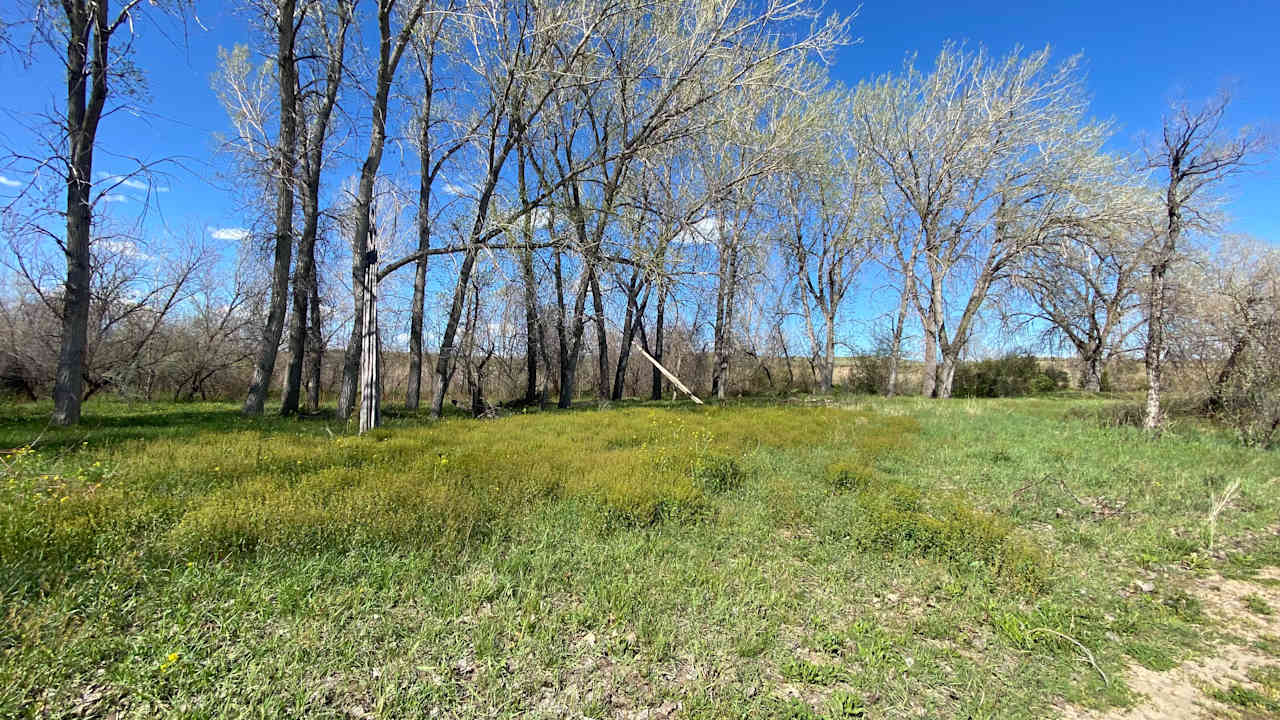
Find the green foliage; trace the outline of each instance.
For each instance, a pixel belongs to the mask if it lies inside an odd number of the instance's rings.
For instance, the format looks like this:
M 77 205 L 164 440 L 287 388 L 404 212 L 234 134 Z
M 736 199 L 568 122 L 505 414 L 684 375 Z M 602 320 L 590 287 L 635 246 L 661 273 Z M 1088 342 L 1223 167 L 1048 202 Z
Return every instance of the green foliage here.
M 1029 541 L 1015 535 L 1008 521 L 975 508 L 956 493 L 936 493 L 926 501 L 924 494 L 916 488 L 891 480 L 881 480 L 870 484 L 857 494 L 858 508 L 852 521 L 855 539 L 863 549 L 890 553 L 907 557 L 928 557 L 946 560 L 961 566 L 984 568 L 1003 580 L 1030 589 L 1042 587 L 1047 581 L 1050 559 Z
M 1256 594 L 1250 594 L 1244 598 L 1244 602 L 1247 608 L 1252 612 L 1259 615 L 1267 616 L 1272 615 L 1274 611 L 1264 598 Z
M 695 461 L 692 472 L 692 476 L 695 484 L 701 490 L 711 493 L 721 493 L 736 489 L 742 485 L 744 478 L 744 472 L 739 463 L 734 458 L 720 455 L 708 455 L 699 458 Z
M 866 717 L 867 712 L 859 696 L 848 691 L 835 691 L 828 700 L 829 711 L 827 717 L 833 720 L 839 720 L 847 718 L 861 718 Z
M 875 473 L 873 469 L 859 459 L 848 459 L 828 464 L 825 473 L 826 480 L 835 488 L 839 490 L 861 490 L 867 488 L 875 478 Z
M 832 685 L 846 678 L 848 674 L 844 668 L 837 665 L 819 664 L 811 662 L 802 658 L 790 657 L 781 663 L 779 670 L 783 677 L 789 680 L 813 685 L 826 686 Z
M 955 373 L 952 390 L 953 397 L 978 397 L 982 398 L 1017 397 L 1051 392 L 1068 387 L 1069 379 L 1065 371 L 1052 367 L 1042 368 L 1035 355 L 1012 353 L 1002 357 L 960 364 Z
M 1280 713 L 1280 701 L 1272 699 L 1253 689 L 1244 687 L 1238 684 L 1232 684 L 1226 689 L 1215 689 L 1209 692 L 1209 696 L 1222 703 L 1250 710 L 1257 710 L 1269 713 Z

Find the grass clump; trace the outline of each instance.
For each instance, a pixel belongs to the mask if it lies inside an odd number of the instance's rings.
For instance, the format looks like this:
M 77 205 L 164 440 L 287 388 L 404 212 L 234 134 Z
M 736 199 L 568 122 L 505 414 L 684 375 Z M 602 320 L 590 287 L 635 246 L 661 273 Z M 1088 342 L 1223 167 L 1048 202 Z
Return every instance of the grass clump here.
M 1264 598 L 1255 593 L 1247 595 L 1243 599 L 1246 607 L 1252 612 L 1259 615 L 1266 616 L 1272 615 L 1274 611 Z
M 1209 696 L 1221 703 L 1238 707 L 1248 710 L 1255 710 L 1269 713 L 1280 713 L 1280 701 L 1271 698 L 1256 690 L 1235 683 L 1224 689 L 1218 688 L 1210 691 Z
M 939 493 L 927 500 L 919 489 L 894 480 L 881 479 L 870 483 L 858 493 L 856 513 L 852 523 L 857 541 L 863 549 L 884 552 L 906 557 L 924 557 L 947 560 L 960 565 L 985 568 L 1001 579 L 1029 589 L 1040 589 L 1048 580 L 1049 558 L 1029 541 L 1017 536 L 1009 522 L 993 514 L 977 509 L 957 493 Z
M 830 686 L 845 679 L 849 673 L 841 666 L 815 663 L 802 658 L 790 657 L 783 661 L 779 668 L 783 677 L 791 681 L 820 686 Z

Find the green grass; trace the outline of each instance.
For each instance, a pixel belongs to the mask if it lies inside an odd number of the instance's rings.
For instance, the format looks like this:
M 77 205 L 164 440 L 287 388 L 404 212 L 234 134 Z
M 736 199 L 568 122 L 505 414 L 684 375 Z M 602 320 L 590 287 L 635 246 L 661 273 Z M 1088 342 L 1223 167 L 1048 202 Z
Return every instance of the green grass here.
M 852 398 L 832 407 L 746 403 L 700 409 L 660 404 L 516 415 L 489 421 L 391 416 L 388 426 L 362 438 L 323 420 L 242 419 L 231 406 L 90 404 L 81 429 L 45 429 L 46 407 L 8 407 L 0 418 L 0 448 L 9 448 L 0 495 L 0 717 L 241 717 L 423 717 L 621 716 L 638 709 L 680 706 L 680 717 L 1043 717 L 1061 699 L 1097 706 L 1133 701 L 1119 675 L 1132 662 L 1159 669 L 1206 648 L 1216 631 L 1179 582 L 1207 569 L 1241 572 L 1280 562 L 1280 544 L 1266 530 L 1279 511 L 1280 455 L 1239 447 L 1212 429 L 1185 426 L 1152 441 L 1133 428 L 1097 422 L 1106 402 L 1075 398 L 940 402 Z M 1214 495 L 1237 478 L 1241 488 L 1218 519 L 1211 552 L 1206 521 Z M 1154 576 L 1156 592 L 1131 593 L 1135 579 Z M 1105 684 L 1075 643 L 1087 649 L 1111 680 Z

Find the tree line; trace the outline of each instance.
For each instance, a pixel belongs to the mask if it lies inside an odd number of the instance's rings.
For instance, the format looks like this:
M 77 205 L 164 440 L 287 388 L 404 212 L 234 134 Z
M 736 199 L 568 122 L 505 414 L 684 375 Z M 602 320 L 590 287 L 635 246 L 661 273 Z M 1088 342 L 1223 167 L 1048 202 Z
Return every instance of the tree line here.
M 319 408 L 327 364 L 340 420 L 360 409 L 361 428 L 376 424 L 385 383 L 385 344 L 405 351 L 403 405 L 441 415 L 450 393 L 462 389 L 479 412 L 495 372 L 506 374 L 508 399 L 568 407 L 589 382 L 599 400 L 619 399 L 651 372 L 646 394 L 659 398 L 682 362 L 705 367 L 709 393 L 722 399 L 762 372 L 768 382 L 831 390 L 856 337 L 873 337 L 885 371 L 876 391 L 950 397 L 959 365 L 992 336 L 1024 338 L 1078 356 L 1082 389 L 1100 390 L 1106 368 L 1117 356 L 1144 358 L 1147 427 L 1160 426 L 1169 365 L 1210 375 L 1207 406 L 1220 409 L 1275 380 L 1276 250 L 1260 242 L 1218 242 L 1226 181 L 1263 157 L 1268 145 L 1257 132 L 1226 128 L 1227 95 L 1168 109 L 1160 135 L 1134 154 L 1109 150 L 1115 127 L 1092 116 L 1079 56 L 1055 59 L 1048 48 L 996 54 L 948 43 L 928 63 L 909 57 L 900 68 L 846 87 L 828 76 L 828 62 L 851 40 L 851 18 L 828 14 L 808 0 L 657 1 L 255 0 L 243 5 L 255 42 L 221 50 L 213 86 L 229 124 L 218 146 L 256 223 L 238 246 L 238 271 L 214 276 L 207 243 L 147 260 L 105 210 L 111 186 L 93 176 L 94 134 L 107 99 L 136 83 L 129 33 L 143 14 L 181 22 L 185 6 L 83 1 L 29 14 L 23 27 L 68 66 L 67 100 L 50 133 L 50 153 L 12 152 L 9 165 L 60 182 L 65 203 L 40 198 L 50 185 L 32 181 L 4 211 L 16 280 L 5 302 L 10 363 L 31 375 L 54 365 L 54 422 L 75 424 L 82 400 L 100 390 L 164 377 L 190 397 L 221 373 L 244 371 L 244 413 L 262 414 L 277 386 L 283 415 Z M 57 357 L 20 340 L 40 319 L 57 318 Z

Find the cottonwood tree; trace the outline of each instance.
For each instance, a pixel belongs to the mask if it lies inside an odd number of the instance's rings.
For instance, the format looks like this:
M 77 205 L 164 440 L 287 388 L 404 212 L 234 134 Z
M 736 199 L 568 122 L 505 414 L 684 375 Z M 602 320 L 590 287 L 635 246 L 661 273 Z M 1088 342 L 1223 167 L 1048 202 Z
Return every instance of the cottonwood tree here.
M 94 163 L 100 122 L 111 111 L 108 100 L 136 97 L 142 70 L 132 61 L 135 24 L 156 13 L 181 14 L 184 3 L 161 4 L 127 0 L 113 9 L 109 0 L 66 0 L 57 4 L 39 1 L 20 4 L 14 18 L 6 18 L 9 28 L 30 31 L 30 48 L 45 47 L 66 67 L 65 104 L 57 110 L 45 139 L 52 153 L 41 159 L 20 151 L 12 158 L 33 172 L 52 170 L 59 175 L 66 197 L 59 213 L 65 225 L 65 235 L 45 229 L 65 255 L 66 267 L 60 309 L 60 346 L 57 362 L 52 423 L 69 426 L 79 422 L 85 380 L 84 370 L 92 300 L 91 251 L 92 232 L 99 203 L 128 178 L 113 179 L 108 188 L 94 189 Z
M 353 303 L 356 311 L 344 357 L 342 379 L 337 408 L 337 418 L 344 420 L 349 417 L 357 397 L 362 338 L 366 331 L 359 308 L 363 307 L 366 266 L 370 261 L 371 211 L 375 183 L 381 164 L 387 136 L 388 110 L 392 88 L 401 60 L 415 35 L 418 24 L 427 8 L 427 0 L 376 0 L 376 20 L 378 31 L 377 57 L 371 95 L 368 151 L 362 164 L 351 210 L 354 228 L 351 234 L 351 275 Z
M 828 128 L 816 134 L 808 145 L 813 150 L 795 157 L 795 167 L 783 176 L 780 200 L 788 228 L 783 245 L 796 278 L 798 300 L 820 391 L 829 393 L 834 385 L 835 352 L 838 320 L 844 300 L 862 268 L 886 230 L 880 224 L 883 214 L 876 205 L 876 168 L 870 155 L 840 128 Z
M 281 415 L 296 414 L 299 410 L 303 371 L 309 337 L 315 338 L 307 320 L 319 298 L 316 251 L 321 219 L 320 192 L 326 145 L 330 132 L 330 122 L 344 76 L 347 33 L 355 17 L 355 0 L 339 0 L 333 3 L 314 3 L 305 7 L 302 31 L 302 55 L 309 61 L 300 65 L 295 109 L 302 147 L 299 156 L 301 173 L 297 183 L 302 207 L 302 231 L 298 239 L 296 266 L 293 279 L 292 308 L 288 339 L 289 359 L 282 396 Z
M 1075 58 L 1051 67 L 1048 48 L 1025 56 L 1016 51 L 997 61 L 984 52 L 947 46 L 927 77 L 909 65 L 902 75 L 883 78 L 863 91 L 868 95 L 860 113 L 869 148 L 911 212 L 911 225 L 919 243 L 919 259 L 910 274 L 920 292 L 913 298 L 925 332 L 925 395 L 948 398 L 954 372 L 990 294 L 1003 288 L 1020 255 L 1063 228 L 1098 223 L 1111 210 L 1096 183 L 1108 173 L 1111 161 L 1099 152 L 1108 128 L 1085 118 L 1086 104 Z
M 1020 261 L 1012 276 L 1013 283 L 1029 304 L 1013 312 L 1021 325 L 1029 321 L 1045 323 L 1045 337 L 1052 342 L 1062 342 L 1074 349 L 1081 361 L 1079 384 L 1085 391 L 1096 392 L 1102 389 L 1103 372 L 1112 358 L 1127 351 L 1126 343 L 1140 328 L 1142 319 L 1139 313 L 1151 235 L 1140 222 L 1115 226 L 1093 236 L 1064 232 L 1028 252 Z
M 255 14 L 274 39 L 274 48 L 269 54 L 274 73 L 277 107 L 274 128 L 266 102 L 265 79 L 260 73 L 258 84 L 251 86 L 238 81 L 251 76 L 247 48 L 242 46 L 222 54 L 219 75 L 215 80 L 215 88 L 237 131 L 236 143 L 242 152 L 265 171 L 264 185 L 272 186 L 274 215 L 272 245 L 272 268 L 269 300 L 252 379 L 242 409 L 245 415 L 261 415 L 271 382 L 287 312 L 289 283 L 294 245 L 294 215 L 298 128 L 297 98 L 298 74 L 297 40 L 306 12 L 299 12 L 296 0 L 274 0 L 255 4 Z M 251 96 L 246 90 L 251 88 L 258 91 Z
M 1167 275 L 1183 245 L 1185 232 L 1205 229 L 1212 225 L 1213 192 L 1232 176 L 1244 170 L 1265 147 L 1264 137 L 1247 128 L 1232 136 L 1222 126 L 1230 98 L 1224 92 L 1197 109 L 1180 102 L 1165 116 L 1160 141 L 1148 151 L 1147 167 L 1164 175 L 1164 215 L 1162 238 L 1154 251 L 1149 270 L 1146 339 L 1144 358 L 1148 386 L 1143 427 L 1155 431 L 1162 423 L 1161 399 L 1166 348 L 1165 336 L 1170 310 Z

